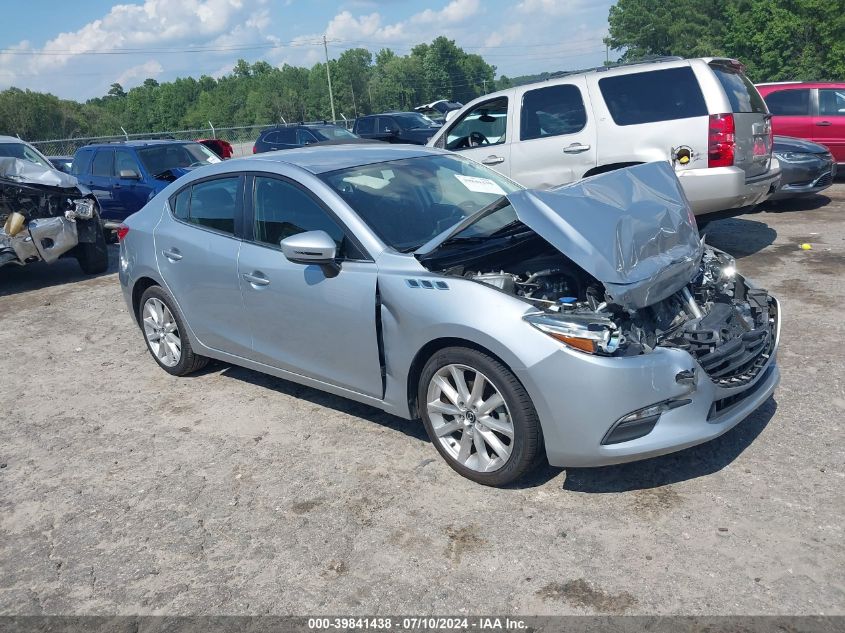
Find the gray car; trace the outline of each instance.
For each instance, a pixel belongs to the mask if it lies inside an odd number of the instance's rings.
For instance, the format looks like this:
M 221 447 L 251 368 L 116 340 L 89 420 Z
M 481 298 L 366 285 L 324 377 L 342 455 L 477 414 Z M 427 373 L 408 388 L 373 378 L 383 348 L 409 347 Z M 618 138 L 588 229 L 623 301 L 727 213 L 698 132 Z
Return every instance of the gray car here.
M 509 484 L 544 459 L 554 466 L 599 466 L 663 454 L 707 441 L 731 429 L 771 395 L 780 377 L 775 361 L 779 329 L 778 301 L 737 274 L 730 256 L 704 246 L 677 178 L 668 163 L 645 164 L 600 175 L 551 191 L 530 191 L 467 158 L 441 150 L 406 145 L 314 147 L 235 160 L 198 169 L 167 187 L 121 228 L 120 279 L 125 297 L 155 361 L 170 374 L 183 375 L 201 368 L 211 357 L 361 401 L 407 419 L 421 419 L 435 447 L 455 471 L 488 486 Z

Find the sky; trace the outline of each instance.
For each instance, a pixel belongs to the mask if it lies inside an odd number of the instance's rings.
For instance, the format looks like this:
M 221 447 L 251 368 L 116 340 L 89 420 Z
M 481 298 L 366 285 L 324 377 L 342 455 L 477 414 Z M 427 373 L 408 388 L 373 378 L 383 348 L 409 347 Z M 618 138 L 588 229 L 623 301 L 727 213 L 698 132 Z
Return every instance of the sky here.
M 112 82 L 129 89 L 151 77 L 161 82 L 188 76 L 221 76 L 229 72 L 240 57 L 251 62 L 263 60 L 272 64 L 310 66 L 325 59 L 322 37 L 327 36 L 329 57 L 335 58 L 348 48 L 365 47 L 374 53 L 385 47 L 404 55 L 415 45 L 444 34 L 468 52 L 480 54 L 497 68 L 497 74 L 510 76 L 597 66 L 606 58 L 602 38 L 607 34 L 607 16 L 612 0 L 311 0 L 138 0 L 116 4 L 113 0 L 27 0 L 5 9 L 0 27 L 0 90 L 13 86 L 45 92 L 80 101 L 106 94 Z

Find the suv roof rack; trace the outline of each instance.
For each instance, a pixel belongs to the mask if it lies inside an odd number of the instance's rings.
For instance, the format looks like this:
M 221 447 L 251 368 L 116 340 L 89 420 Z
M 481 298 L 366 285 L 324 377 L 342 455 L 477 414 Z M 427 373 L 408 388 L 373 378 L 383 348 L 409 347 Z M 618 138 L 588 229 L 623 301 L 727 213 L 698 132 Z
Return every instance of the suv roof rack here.
M 588 68 L 569 71 L 560 71 L 550 74 L 547 78 L 535 83 L 572 75 L 594 72 L 605 72 L 611 69 L 649 63 L 656 63 L 677 61 L 681 61 L 687 58 L 679 56 L 667 56 L 651 55 L 628 61 L 612 63 L 602 66 Z

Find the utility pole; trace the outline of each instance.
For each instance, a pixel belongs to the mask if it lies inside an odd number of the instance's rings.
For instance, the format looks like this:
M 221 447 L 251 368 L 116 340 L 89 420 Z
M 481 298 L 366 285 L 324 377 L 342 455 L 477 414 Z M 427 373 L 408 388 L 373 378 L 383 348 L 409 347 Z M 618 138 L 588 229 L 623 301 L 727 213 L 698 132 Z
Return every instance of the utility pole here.
M 353 103 L 353 109 L 355 113 L 355 117 L 358 118 L 358 114 L 355 96 L 354 89 L 354 87 L 350 81 L 350 86 Z
M 332 91 L 331 79 L 330 74 L 329 61 L 327 49 L 327 42 L 326 37 L 327 36 L 323 35 L 323 41 L 326 60 L 326 67 L 328 86 L 331 107 L 332 119 L 333 123 L 336 119 L 335 110 Z

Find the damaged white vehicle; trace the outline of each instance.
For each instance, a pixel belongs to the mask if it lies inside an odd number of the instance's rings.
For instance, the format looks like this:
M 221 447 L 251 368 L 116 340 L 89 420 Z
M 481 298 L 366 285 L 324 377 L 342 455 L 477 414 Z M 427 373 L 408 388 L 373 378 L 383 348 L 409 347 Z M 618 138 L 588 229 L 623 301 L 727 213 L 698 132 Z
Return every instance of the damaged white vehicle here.
M 237 160 L 199 169 L 173 184 L 127 221 L 122 231 L 120 277 L 126 299 L 155 361 L 170 374 L 185 375 L 213 357 L 364 402 L 409 419 L 421 418 L 435 447 L 450 466 L 468 478 L 489 485 L 509 484 L 543 459 L 556 466 L 598 466 L 663 454 L 707 441 L 731 429 L 771 396 L 780 378 L 775 360 L 779 329 L 779 303 L 764 290 L 755 288 L 736 272 L 732 257 L 704 245 L 676 176 L 668 163 L 650 163 L 600 175 L 551 191 L 526 190 L 486 167 L 442 150 L 408 146 L 315 147 Z
M 23 265 L 38 261 L 52 263 L 61 257 L 75 257 L 86 274 L 104 273 L 108 266 L 108 252 L 94 196 L 77 182 L 76 178 L 45 165 L 21 158 L 0 157 L 0 249 L 0 267 L 7 265 Z

